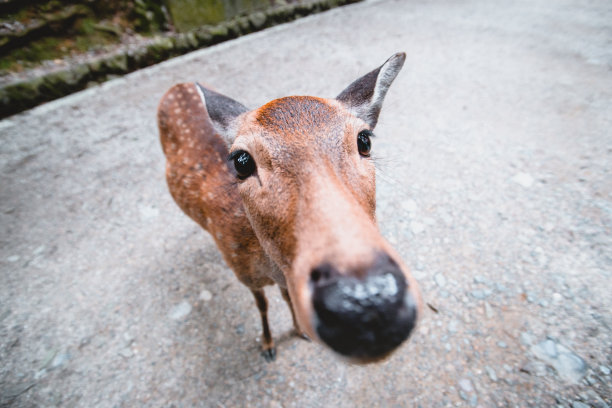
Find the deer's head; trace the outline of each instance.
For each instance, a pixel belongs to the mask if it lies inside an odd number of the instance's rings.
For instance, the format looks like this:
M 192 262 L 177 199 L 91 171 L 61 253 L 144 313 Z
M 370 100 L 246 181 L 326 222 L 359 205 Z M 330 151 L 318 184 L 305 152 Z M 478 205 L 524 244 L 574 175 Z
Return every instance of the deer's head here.
M 385 95 L 404 63 L 405 53 L 393 55 L 380 67 L 355 81 L 334 99 L 299 96 L 276 99 L 251 112 L 238 102 L 203 87 L 198 87 L 212 121 L 231 149 L 227 164 L 235 176 L 236 184 L 249 220 L 261 245 L 282 272 L 276 283 L 288 288 L 299 324 L 310 337 L 319 339 L 340 354 L 363 362 L 376 360 L 387 355 L 408 337 L 416 322 L 420 297 L 416 283 L 399 257 L 379 232 L 375 216 L 375 166 L 370 156 L 374 131 Z

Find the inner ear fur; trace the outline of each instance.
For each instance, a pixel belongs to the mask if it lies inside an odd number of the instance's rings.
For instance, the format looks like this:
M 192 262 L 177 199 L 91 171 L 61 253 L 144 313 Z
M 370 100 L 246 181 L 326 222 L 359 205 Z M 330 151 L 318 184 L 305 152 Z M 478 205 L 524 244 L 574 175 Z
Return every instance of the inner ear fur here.
M 342 103 L 358 117 L 366 122 L 372 129 L 376 126 L 383 102 L 389 88 L 403 66 L 407 55 L 403 52 L 394 54 L 383 64 L 378 68 L 361 77 L 352 83 L 335 98 Z
M 249 110 L 245 106 L 231 98 L 216 92 L 196 82 L 195 84 L 198 91 L 216 130 L 223 138 L 229 147 L 233 143 L 232 126 L 236 118 Z

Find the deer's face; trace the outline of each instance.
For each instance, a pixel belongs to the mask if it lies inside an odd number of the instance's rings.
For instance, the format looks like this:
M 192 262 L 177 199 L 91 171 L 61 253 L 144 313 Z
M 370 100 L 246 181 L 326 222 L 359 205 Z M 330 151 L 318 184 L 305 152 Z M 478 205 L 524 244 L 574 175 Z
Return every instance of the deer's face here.
M 331 248 L 339 237 L 333 237 L 333 226 L 355 223 L 350 218 L 358 215 L 372 223 L 374 219 L 375 203 L 375 170 L 368 151 L 359 151 L 358 138 L 368 138 L 371 133 L 364 122 L 352 116 L 338 102 L 310 97 L 289 97 L 273 101 L 245 116 L 230 151 L 231 167 L 235 168 L 238 187 L 250 220 L 260 240 L 279 266 L 286 270 L 294 264 L 298 249 L 300 253 L 314 245 Z M 308 236 L 314 228 L 319 229 L 317 238 Z M 328 231 L 320 229 L 329 223 Z
M 377 359 L 391 351 L 407 337 L 414 325 L 416 317 L 416 285 L 379 232 L 375 222 L 375 170 L 370 154 L 373 135 L 368 124 L 352 115 L 340 102 L 310 97 L 289 97 L 273 101 L 242 117 L 230 154 L 239 191 L 252 226 L 264 249 L 283 271 L 284 281 L 279 284 L 288 286 L 300 326 L 309 336 L 320 339 L 341 354 L 361 360 Z
M 335 99 L 307 97 L 288 97 L 275 100 L 251 112 L 233 100 L 205 89 L 203 95 L 210 116 L 223 132 L 230 145 L 230 167 L 235 173 L 237 187 L 250 222 L 264 250 L 283 272 L 277 283 L 288 288 L 300 327 L 311 337 L 319 339 L 339 353 L 361 362 L 374 361 L 387 355 L 406 339 L 415 325 L 420 299 L 416 283 L 395 252 L 379 233 L 375 218 L 375 170 L 370 154 L 373 133 L 384 96 L 404 61 L 406 55 L 396 54 L 378 69 L 355 81 Z

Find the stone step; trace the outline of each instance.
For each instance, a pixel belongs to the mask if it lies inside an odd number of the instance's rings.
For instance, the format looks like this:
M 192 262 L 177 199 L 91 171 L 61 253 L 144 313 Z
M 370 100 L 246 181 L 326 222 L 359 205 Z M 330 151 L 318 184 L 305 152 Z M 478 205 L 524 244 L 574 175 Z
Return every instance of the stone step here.
M 0 30 L 0 54 L 5 54 L 11 50 L 43 37 L 51 35 L 63 35 L 66 31 L 77 19 L 91 14 L 91 11 L 86 7 L 82 5 L 69 5 L 55 12 L 44 14 L 37 18 L 32 19 L 25 24 L 21 23 L 5 24 Z

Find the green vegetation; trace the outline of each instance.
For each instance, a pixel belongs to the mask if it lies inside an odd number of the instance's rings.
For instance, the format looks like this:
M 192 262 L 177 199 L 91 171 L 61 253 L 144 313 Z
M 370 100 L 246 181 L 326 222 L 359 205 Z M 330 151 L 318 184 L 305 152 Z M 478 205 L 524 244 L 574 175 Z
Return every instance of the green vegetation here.
M 69 55 L 103 48 L 109 45 L 119 43 L 126 33 L 137 32 L 143 34 L 148 34 L 161 31 L 168 26 L 161 2 L 152 0 L 70 0 L 66 1 L 50 0 L 5 0 L 0 6 L 0 71 L 19 71 L 36 66 L 42 61 L 60 59 Z
M 167 0 L 168 9 L 174 26 L 179 32 L 186 32 L 197 28 L 205 24 L 213 25 L 225 21 L 229 20 L 239 15 L 248 14 L 268 8 L 274 3 L 269 0 Z
M 149 23 L 140 26 L 134 17 L 136 12 L 134 7 L 117 12 L 117 5 L 126 4 L 146 6 L 147 2 L 160 3 L 155 0 L 72 0 L 76 2 L 86 2 L 88 6 L 45 0 L 0 0 L 0 16 L 23 16 L 23 21 L 0 19 L 0 74 L 22 70 L 35 66 L 42 60 L 58 59 L 76 52 L 96 50 L 123 40 L 126 33 L 145 27 L 149 30 L 140 33 L 151 34 L 151 38 L 138 42 L 128 50 L 120 48 L 86 59 L 86 63 L 64 64 L 57 69 L 40 71 L 35 75 L 0 77 L 4 82 L 0 87 L 0 119 L 37 105 L 83 89 L 91 85 L 162 61 L 171 57 L 214 44 L 333 7 L 356 2 L 361 0 L 292 0 L 292 4 L 286 4 L 284 0 L 273 0 L 280 5 L 259 10 L 261 0 L 223 0 L 232 6 L 225 9 L 238 14 L 215 25 L 199 25 L 196 29 L 185 32 L 172 32 L 167 20 L 156 20 L 155 11 L 149 9 L 144 17 Z M 156 32 L 154 27 L 164 27 L 164 33 Z M 241 8 L 249 6 L 255 10 L 249 12 Z M 30 7 L 40 7 L 33 10 L 40 14 L 35 14 Z

